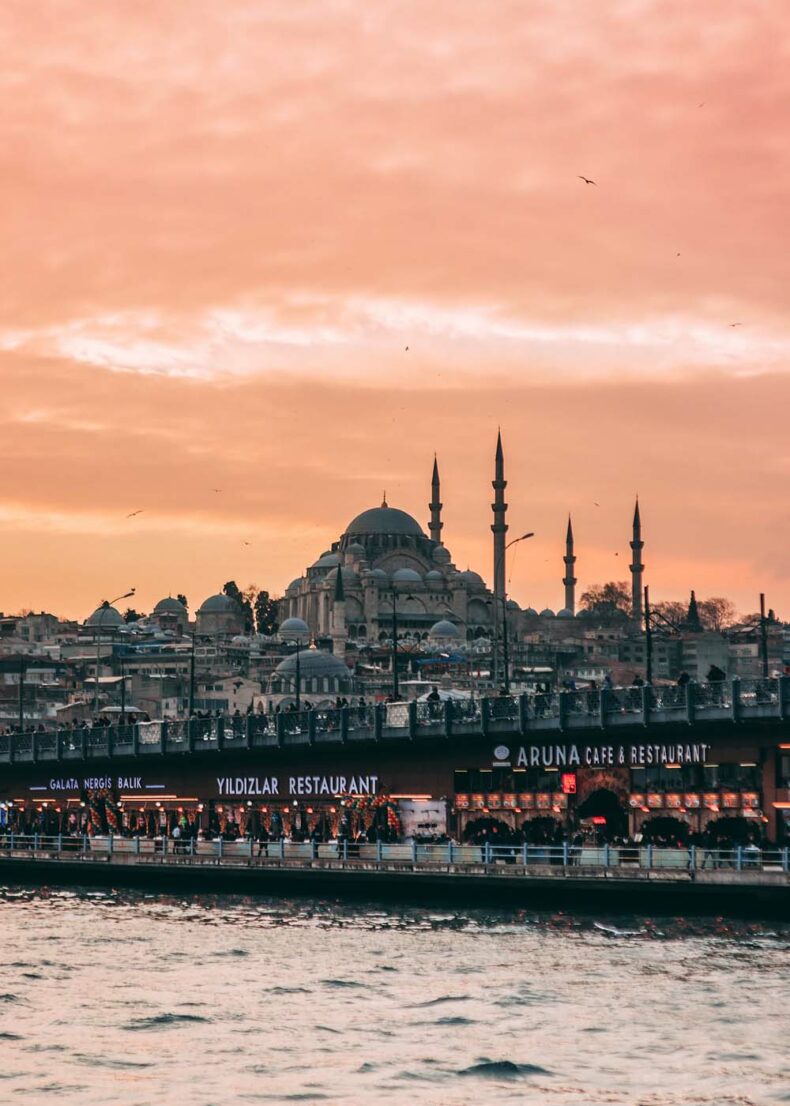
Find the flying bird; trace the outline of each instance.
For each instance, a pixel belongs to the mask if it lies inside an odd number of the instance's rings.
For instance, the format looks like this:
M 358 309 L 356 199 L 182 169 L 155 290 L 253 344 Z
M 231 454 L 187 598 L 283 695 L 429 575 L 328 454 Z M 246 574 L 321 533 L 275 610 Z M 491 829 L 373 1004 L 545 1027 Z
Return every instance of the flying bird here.
M 140 509 L 127 514 L 126 518 L 131 518 L 143 513 L 143 509 Z
M 740 322 L 737 322 L 729 324 L 730 327 L 738 327 L 744 325 Z
M 245 541 L 244 540 L 243 545 L 248 546 L 250 545 L 250 543 L 249 541 Z
M 221 489 L 217 488 L 212 488 L 212 491 L 216 493 L 220 493 L 221 491 Z
M 594 502 L 594 504 L 596 507 L 600 507 L 600 504 L 598 502 Z
M 595 181 L 586 177 L 582 175 L 578 175 L 579 179 L 583 180 L 586 184 L 596 185 L 597 186 Z
M 405 347 L 405 351 L 407 352 L 409 351 L 409 347 L 407 347 L 409 346 Z

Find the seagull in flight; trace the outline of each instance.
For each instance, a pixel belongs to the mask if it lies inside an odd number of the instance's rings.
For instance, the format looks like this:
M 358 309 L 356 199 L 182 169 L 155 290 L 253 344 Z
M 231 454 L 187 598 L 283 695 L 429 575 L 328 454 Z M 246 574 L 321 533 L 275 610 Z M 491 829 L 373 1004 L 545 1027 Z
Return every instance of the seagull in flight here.
M 740 322 L 737 322 L 729 324 L 730 327 L 738 327 L 744 325 Z
M 131 518 L 143 513 L 143 509 L 139 509 L 137 510 L 132 512 L 128 514 L 127 514 L 126 518 Z
M 405 347 L 405 351 L 407 352 L 409 351 L 409 347 L 407 347 L 409 346 Z
M 596 185 L 597 186 L 595 181 L 586 177 L 582 175 L 578 175 L 579 179 L 583 180 L 586 184 Z

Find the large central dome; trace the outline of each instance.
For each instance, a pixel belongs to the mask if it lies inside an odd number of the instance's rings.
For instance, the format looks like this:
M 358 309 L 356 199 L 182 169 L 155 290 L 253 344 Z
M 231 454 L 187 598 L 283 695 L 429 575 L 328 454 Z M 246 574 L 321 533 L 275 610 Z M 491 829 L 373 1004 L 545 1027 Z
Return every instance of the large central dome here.
M 417 521 L 404 511 L 390 507 L 385 503 L 378 507 L 369 509 L 356 516 L 347 527 L 346 534 L 350 536 L 391 535 L 403 535 L 424 536 L 422 529 Z

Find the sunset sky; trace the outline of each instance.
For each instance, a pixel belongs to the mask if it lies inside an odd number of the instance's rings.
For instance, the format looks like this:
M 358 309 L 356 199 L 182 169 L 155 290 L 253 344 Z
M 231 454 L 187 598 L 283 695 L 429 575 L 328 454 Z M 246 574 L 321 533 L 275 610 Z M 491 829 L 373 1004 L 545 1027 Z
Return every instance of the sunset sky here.
M 0 244 L 0 611 L 39 608 L 78 618 L 134 584 L 141 611 L 168 593 L 186 592 L 192 608 L 229 579 L 279 592 L 386 489 L 389 501 L 426 522 L 431 464 L 439 453 L 447 543 L 458 566 L 491 575 L 490 486 L 497 426 L 505 441 L 511 532 L 536 531 L 511 565 L 510 593 L 523 605 L 561 607 L 565 523 L 573 512 L 580 586 L 626 577 L 634 495 L 642 505 L 647 582 L 655 599 L 728 594 L 744 612 L 756 609 L 758 592 L 790 619 L 790 9 L 784 0 L 519 0 L 355 0 L 6 0 L 0 7 Z

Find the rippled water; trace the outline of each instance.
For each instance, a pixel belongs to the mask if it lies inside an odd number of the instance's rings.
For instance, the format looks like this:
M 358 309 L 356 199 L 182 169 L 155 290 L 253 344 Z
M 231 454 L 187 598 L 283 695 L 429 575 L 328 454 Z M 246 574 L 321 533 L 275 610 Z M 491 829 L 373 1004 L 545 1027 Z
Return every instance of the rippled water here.
M 208 896 L 170 898 L 129 892 L 21 891 L 0 888 L 2 936 L 0 999 L 1 1101 L 120 1104 L 185 1103 L 202 1106 L 249 1102 L 480 1104 L 490 1102 L 568 1104 L 755 1104 L 789 1102 L 790 929 L 747 922 L 588 918 L 521 912 L 397 910 L 320 901 Z

